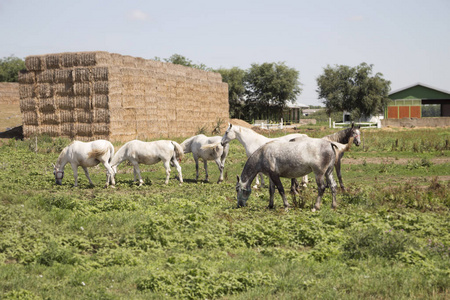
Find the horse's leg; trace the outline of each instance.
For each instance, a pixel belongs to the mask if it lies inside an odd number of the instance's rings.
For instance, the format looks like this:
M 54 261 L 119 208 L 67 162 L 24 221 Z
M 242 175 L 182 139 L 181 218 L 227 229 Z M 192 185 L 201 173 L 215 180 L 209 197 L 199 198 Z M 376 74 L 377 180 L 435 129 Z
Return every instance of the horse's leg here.
M 203 159 L 205 172 L 205 181 L 208 182 L 209 182 L 209 177 L 208 173 L 207 160 L 205 159 Z
M 178 176 L 180 183 L 183 183 L 182 170 L 182 169 L 176 158 L 172 158 L 172 162 L 175 167 L 176 167 L 178 174 Z
M 165 184 L 167 185 L 169 181 L 170 177 L 171 170 L 170 167 L 170 160 L 168 160 L 163 163 L 164 165 L 164 167 L 166 171 L 166 175 Z
M 114 172 L 112 169 L 112 168 L 106 160 L 103 164 L 107 171 L 107 180 L 105 186 L 106 189 L 109 185 L 110 182 L 112 187 L 116 186 L 115 185 Z
M 316 174 L 316 181 L 318 188 L 318 196 L 316 202 L 312 211 L 315 212 L 315 211 L 320 209 L 321 200 L 323 195 L 326 188 L 326 185 L 324 179 L 324 174 Z
M 308 179 L 308 175 L 306 175 L 302 177 L 302 181 L 301 183 L 302 187 L 307 187 L 308 181 L 309 181 Z
M 339 185 L 340 185 L 342 191 L 345 192 L 345 186 L 344 186 L 341 174 L 341 161 L 343 154 L 339 156 L 335 166 L 337 176 L 339 181 Z
M 215 161 L 218 167 L 220 173 L 219 178 L 217 182 L 217 183 L 221 183 L 223 180 L 223 172 L 224 168 L 219 158 L 216 158 Z
M 275 185 L 273 181 L 269 178 L 269 203 L 268 207 L 269 209 L 273 209 L 274 207 L 274 199 Z
M 295 179 L 297 178 L 292 178 L 291 181 L 291 192 L 293 200 L 294 206 L 297 207 L 298 207 L 297 201 L 296 200 L 296 196 L 299 195 L 298 188 L 299 185 L 297 180 Z
M 77 187 L 78 177 L 78 166 L 74 164 L 71 164 L 72 170 L 73 170 L 74 182 L 74 187 Z
M 270 175 L 271 186 L 273 182 L 273 184 L 275 184 L 282 198 L 284 205 L 285 209 L 286 209 L 290 206 L 286 198 L 285 191 L 279 176 L 275 175 Z M 272 200 L 272 205 L 273 203 L 273 198 Z
M 195 161 L 196 173 L 196 179 L 194 180 L 198 181 L 199 174 L 199 170 L 198 157 L 194 155 L 193 156 Z
M 89 175 L 87 167 L 82 166 L 83 169 L 87 178 L 88 178 L 90 185 L 93 185 L 93 183 Z
M 331 168 L 331 172 L 328 172 L 326 175 L 327 182 L 329 187 L 330 187 L 332 195 L 332 209 L 336 209 L 337 205 L 336 197 L 337 185 L 333 177 L 333 173 Z
M 137 179 L 136 177 L 140 178 L 139 179 L 139 186 L 143 186 L 141 185 L 145 182 L 142 180 L 141 173 L 139 166 L 139 163 L 136 161 L 132 161 L 134 162 L 131 162 L 133 166 L 134 170 L 135 182 Z

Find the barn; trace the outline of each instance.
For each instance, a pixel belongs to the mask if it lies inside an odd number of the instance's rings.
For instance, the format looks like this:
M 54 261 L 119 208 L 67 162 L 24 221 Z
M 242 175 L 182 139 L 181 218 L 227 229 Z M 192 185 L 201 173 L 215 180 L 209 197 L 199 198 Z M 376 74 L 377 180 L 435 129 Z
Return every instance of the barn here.
M 389 96 L 390 101 L 385 110 L 385 118 L 390 119 L 416 118 L 429 117 L 450 117 L 450 92 L 421 83 L 417 83 L 391 92 Z
M 192 136 L 201 128 L 211 132 L 216 124 L 228 122 L 228 85 L 222 82 L 221 74 L 168 63 L 106 52 L 90 52 L 63 53 L 29 56 L 25 59 L 27 70 L 19 74 L 20 109 L 22 113 L 24 137 L 43 134 L 80 140 L 105 139 L 124 142 L 134 139 L 166 138 Z

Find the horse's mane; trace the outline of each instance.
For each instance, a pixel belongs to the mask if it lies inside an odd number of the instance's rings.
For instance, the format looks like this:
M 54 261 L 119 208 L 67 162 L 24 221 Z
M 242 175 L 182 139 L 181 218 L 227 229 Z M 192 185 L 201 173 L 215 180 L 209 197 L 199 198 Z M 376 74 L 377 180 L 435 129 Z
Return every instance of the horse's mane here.
M 350 136 L 350 134 L 349 134 L 352 129 L 353 128 L 348 128 L 338 132 L 328 135 L 322 138 L 333 142 L 337 142 L 345 144 L 347 143 Z
M 184 151 L 184 153 L 188 153 L 191 152 L 191 145 L 193 141 L 197 136 L 192 136 L 194 137 L 191 137 L 182 142 L 180 145 L 183 149 Z
M 72 141 L 70 144 L 63 149 L 58 157 L 56 164 L 56 166 L 60 166 L 61 164 L 61 160 L 66 154 L 69 148 L 75 141 Z

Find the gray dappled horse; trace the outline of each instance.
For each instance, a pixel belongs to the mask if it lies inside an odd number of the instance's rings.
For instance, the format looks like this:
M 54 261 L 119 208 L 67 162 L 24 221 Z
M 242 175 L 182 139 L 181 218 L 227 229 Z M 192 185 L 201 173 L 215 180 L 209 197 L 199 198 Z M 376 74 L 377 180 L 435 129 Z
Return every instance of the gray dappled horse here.
M 285 208 L 289 207 L 280 177 L 291 178 L 297 178 L 308 174 L 314 171 L 318 190 L 318 196 L 313 211 L 320 209 L 321 200 L 326 187 L 325 180 L 332 191 L 332 207 L 334 210 L 337 206 L 336 197 L 336 183 L 333 178 L 332 174 L 335 162 L 340 152 L 348 150 L 350 144 L 345 145 L 338 143 L 334 143 L 321 139 L 303 137 L 301 142 L 272 141 L 258 148 L 248 159 L 245 165 L 236 185 L 238 207 L 245 206 L 248 199 L 251 193 L 251 185 L 253 180 L 260 172 L 268 176 L 270 180 L 270 185 L 269 190 L 270 196 L 268 209 L 274 207 L 273 199 L 276 186 L 282 198 Z
M 139 164 L 153 165 L 162 160 L 166 173 L 165 184 L 168 184 L 171 170 L 170 167 L 171 162 L 177 169 L 180 183 L 184 182 L 183 181 L 181 167 L 178 162 L 183 158 L 183 151 L 180 145 L 174 141 L 166 140 L 161 140 L 149 142 L 145 142 L 138 140 L 135 140 L 128 142 L 121 147 L 114 156 L 111 162 L 111 165 L 115 173 L 117 173 L 117 166 L 126 159 L 134 166 L 134 181 L 137 181 L 137 177 L 139 177 L 139 186 L 143 185 Z
M 107 178 L 105 186 L 106 188 L 111 182 L 111 186 L 115 184 L 114 179 L 114 173 L 111 167 L 110 162 L 114 154 L 114 147 L 109 141 L 103 140 L 95 140 L 97 141 L 87 142 L 75 141 L 63 149 L 59 156 L 55 165 L 53 165 L 56 184 L 61 185 L 64 174 L 64 168 L 67 163 L 70 163 L 72 168 L 75 182 L 73 186 L 77 186 L 78 182 L 78 166 L 82 167 L 91 185 L 93 185 L 87 168 L 95 166 L 101 163 L 104 165 L 107 171 Z
M 200 157 L 204 161 L 205 174 L 205 181 L 209 181 L 209 178 L 207 166 L 207 161 L 211 160 L 215 161 L 219 169 L 220 174 L 217 183 L 221 183 L 224 179 L 224 174 L 223 176 L 225 161 L 229 151 L 229 144 L 222 146 L 221 142 L 222 136 L 216 136 L 208 137 L 202 134 L 200 134 L 187 139 L 180 144 L 186 154 L 192 152 L 195 163 L 196 169 L 196 181 L 198 180 L 199 174 L 199 168 L 198 161 Z

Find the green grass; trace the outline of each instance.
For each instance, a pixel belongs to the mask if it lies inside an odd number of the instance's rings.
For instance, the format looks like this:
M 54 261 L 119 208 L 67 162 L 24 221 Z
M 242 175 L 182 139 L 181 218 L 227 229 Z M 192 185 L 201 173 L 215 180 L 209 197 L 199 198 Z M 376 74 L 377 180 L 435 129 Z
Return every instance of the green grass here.
M 450 296 L 450 232 L 449 228 L 450 188 L 448 177 L 449 163 L 431 163 L 434 157 L 449 157 L 449 149 L 438 149 L 449 137 L 444 129 L 429 130 L 373 131 L 364 132 L 370 138 L 369 151 L 355 147 L 345 155 L 361 160 L 380 157 L 380 163 L 344 164 L 342 172 L 348 192 L 338 194 L 338 210 L 331 210 L 331 194 L 326 190 L 321 211 L 314 213 L 309 210 L 317 195 L 315 182 L 301 193 L 306 207 L 283 210 L 280 196 L 276 194 L 274 210 L 268 210 L 268 188 L 253 191 L 246 208 L 236 209 L 235 189 L 236 175 L 241 172 L 246 159 L 243 147 L 236 141 L 232 142 L 226 165 L 226 181 L 216 185 L 219 174 L 214 162 L 209 163 L 210 183 L 193 181 L 195 168 L 191 154 L 182 162 L 184 182 L 181 186 L 176 179 L 174 169 L 168 185 L 164 185 L 165 172 L 161 164 L 142 167 L 145 185 L 139 187 L 133 183 L 132 167 L 124 164 L 119 167 L 116 189 L 102 189 L 106 174 L 101 166 L 90 169 L 94 187 L 90 187 L 83 173 L 79 174 L 79 187 L 74 188 L 72 170 L 67 166 L 63 186 L 55 186 L 51 166 L 68 140 L 41 137 L 36 140 L 4 141 L 0 149 L 0 299 L 159 299 L 163 298 L 186 299 L 380 299 L 444 299 Z M 387 156 L 405 159 L 403 164 L 383 163 L 382 158 Z M 393 133 L 404 149 L 391 153 Z M 318 129 L 307 132 L 312 136 L 321 136 L 329 130 Z M 417 152 L 411 137 L 423 148 Z M 287 191 L 290 181 L 283 180 Z M 200 179 L 204 178 L 202 165 Z

